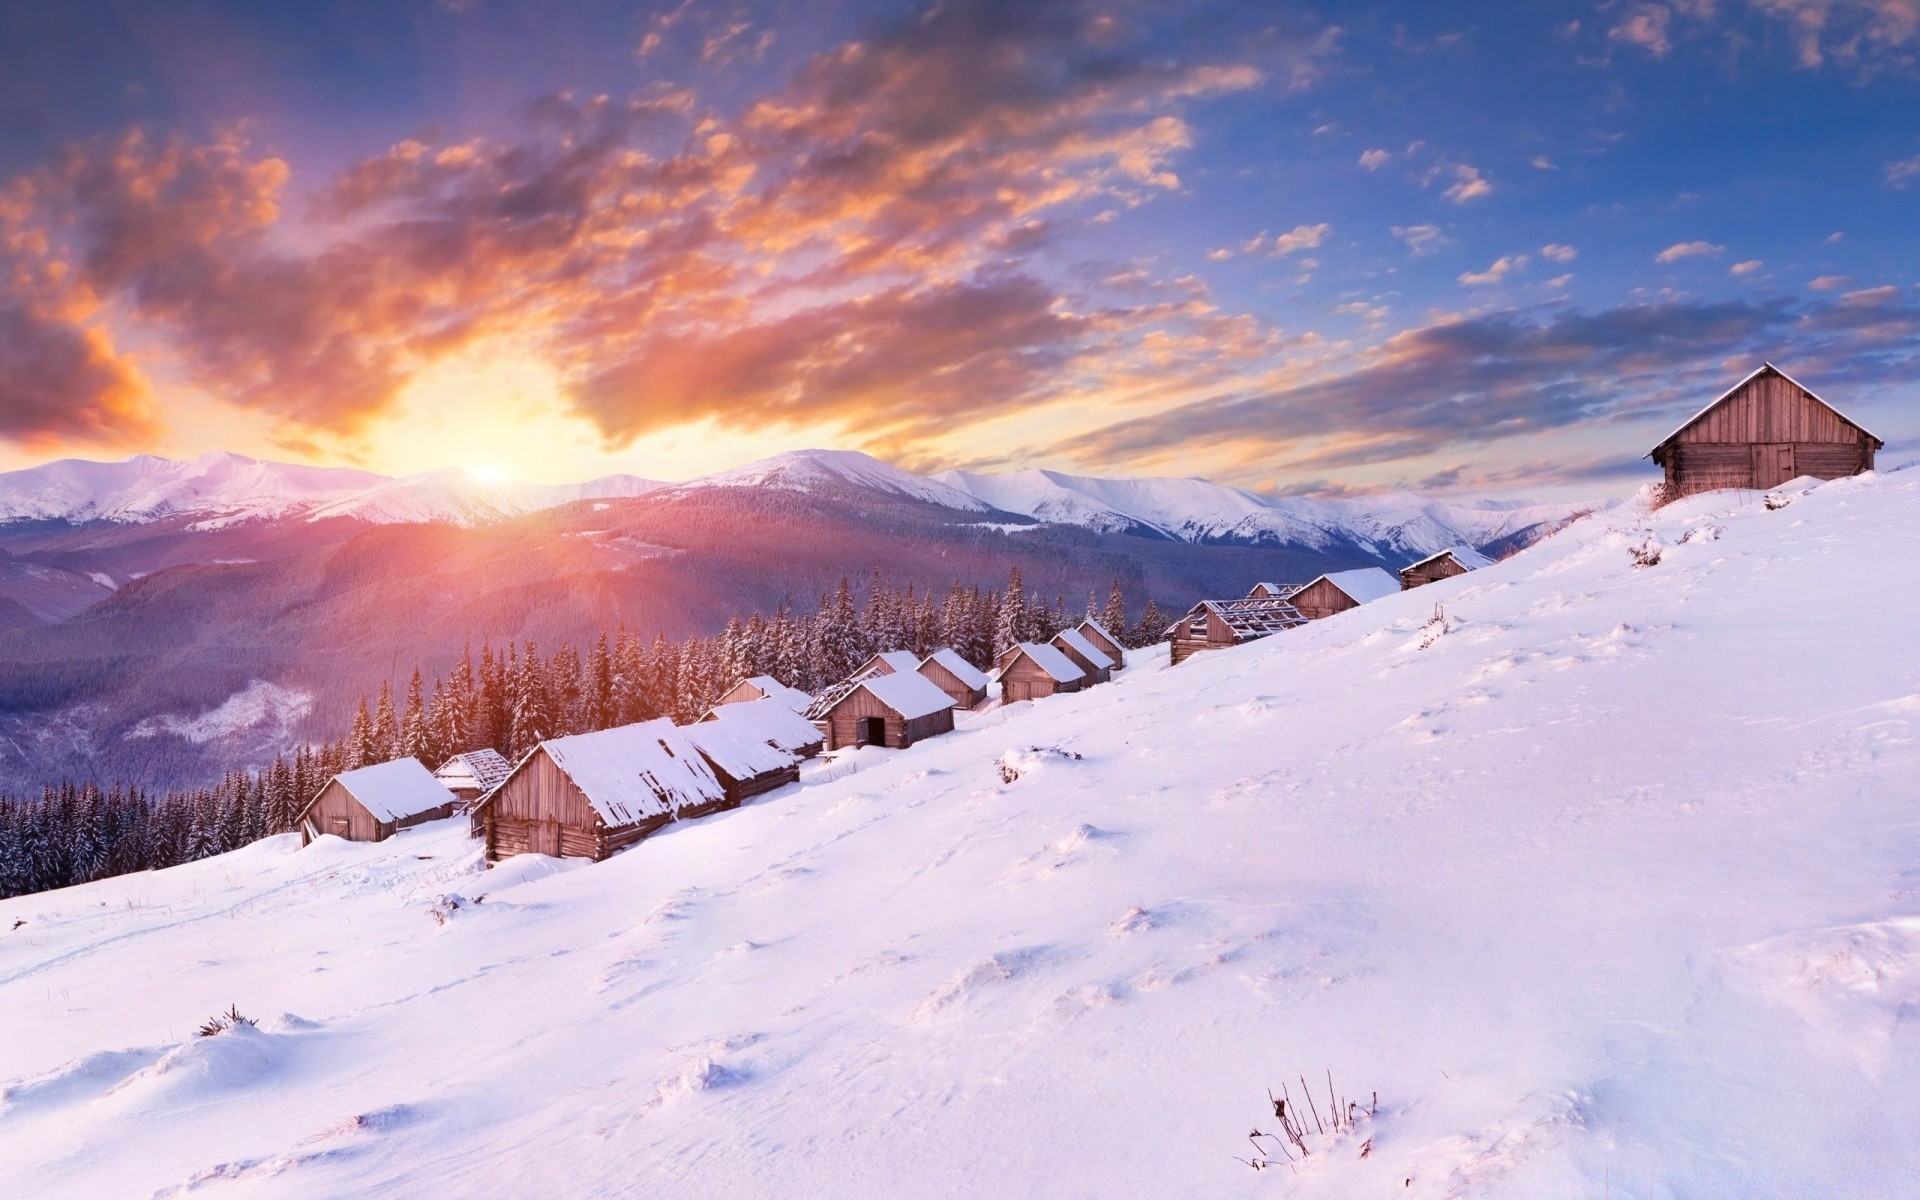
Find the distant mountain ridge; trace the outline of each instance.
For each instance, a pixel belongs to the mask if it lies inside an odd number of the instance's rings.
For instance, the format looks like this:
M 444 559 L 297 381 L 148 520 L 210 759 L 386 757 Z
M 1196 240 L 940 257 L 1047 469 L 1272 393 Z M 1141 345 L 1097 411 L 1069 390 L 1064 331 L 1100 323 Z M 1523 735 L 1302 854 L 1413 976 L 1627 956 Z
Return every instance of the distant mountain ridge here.
M 1196 478 L 1102 478 L 1035 469 L 1001 476 L 952 470 L 924 477 L 855 451 L 798 450 L 676 484 L 616 474 L 575 484 L 549 485 L 484 480 L 452 468 L 396 478 L 348 468 L 305 467 L 216 452 L 183 461 L 140 455 L 118 463 L 65 460 L 0 475 L 0 520 L 135 523 L 182 518 L 190 529 L 202 531 L 259 521 L 351 519 L 370 524 L 446 524 L 469 527 L 591 499 L 628 498 L 660 491 L 681 495 L 709 487 L 880 494 L 959 511 L 1078 526 L 1102 532 L 1194 543 L 1330 550 L 1353 547 L 1378 557 L 1428 553 L 1454 544 L 1491 545 L 1614 502 L 1571 504 L 1453 503 L 1403 492 L 1334 500 L 1265 495 Z

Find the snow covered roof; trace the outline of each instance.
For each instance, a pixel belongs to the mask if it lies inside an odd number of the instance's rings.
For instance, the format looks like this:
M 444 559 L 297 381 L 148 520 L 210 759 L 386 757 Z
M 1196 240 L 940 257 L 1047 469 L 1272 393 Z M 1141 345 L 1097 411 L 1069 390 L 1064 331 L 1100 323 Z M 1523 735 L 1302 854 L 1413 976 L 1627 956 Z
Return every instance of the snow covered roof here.
M 1650 457 L 1668 442 L 1754 380 L 1770 371 L 1797 387 L 1813 400 L 1842 420 L 1858 429 L 1870 438 L 1884 446 L 1884 441 L 1847 416 L 1803 384 L 1769 362 L 1764 362 L 1761 366 L 1684 421 L 1655 445 L 1644 457 Z
M 414 816 L 454 802 L 455 798 L 417 759 L 406 757 L 364 767 L 337 775 L 333 778 L 377 820 L 383 823 Z
M 1357 603 L 1363 604 L 1399 592 L 1402 586 L 1396 576 L 1378 567 L 1368 567 L 1324 574 L 1305 586 L 1310 587 L 1321 579 L 1326 580 Z
M 813 723 L 772 697 L 752 701 L 718 706 L 708 714 L 703 724 L 728 723 L 784 750 L 796 752 L 819 746 L 824 737 Z
M 922 661 L 911 652 L 903 650 L 892 650 L 877 653 L 870 659 L 854 674 L 853 678 L 862 678 L 874 673 L 886 673 L 879 670 L 883 664 L 888 671 L 895 673 L 915 673 Z
M 987 675 L 950 648 L 942 648 L 928 655 L 925 662 L 937 663 L 949 672 L 965 686 L 972 689 L 985 688 L 989 682 Z
M 915 670 L 871 677 L 861 681 L 856 687 L 864 689 L 906 719 L 911 720 L 954 707 L 954 701 L 949 695 Z
M 778 700 L 795 713 L 803 712 L 813 703 L 813 697 L 799 689 L 790 687 L 770 675 L 759 675 L 748 678 L 745 682 L 761 692 L 762 696 Z
M 810 706 L 801 713 L 810 722 L 824 720 L 828 713 L 856 688 L 860 681 L 856 678 L 841 681 L 828 685 L 815 695 Z
M 1091 617 L 1085 617 L 1075 628 L 1083 632 L 1091 631 L 1117 647 L 1121 645 L 1120 639 L 1106 629 L 1097 621 Z
M 999 679 L 1023 653 L 1057 682 L 1066 683 L 1084 678 L 1082 669 L 1057 648 L 1049 644 L 1022 642 L 1012 649 L 1018 652 L 1005 655 L 1005 664 L 994 672 L 993 679 Z
M 1184 625 L 1209 612 L 1219 618 L 1238 641 L 1246 641 L 1306 623 L 1306 619 L 1288 599 L 1282 597 L 1250 598 L 1233 600 L 1204 600 L 1197 604 L 1184 616 L 1169 626 L 1166 632 L 1170 636 Z
M 650 721 L 544 741 L 539 747 L 580 790 L 598 814 L 609 826 L 622 826 L 725 798 L 724 788 L 684 731 L 664 717 Z
M 472 788 L 484 793 L 503 782 L 511 771 L 511 765 L 506 758 L 493 749 L 480 749 L 459 754 L 449 759 L 433 774 L 448 789 Z
M 1110 667 L 1114 665 L 1111 656 L 1098 648 L 1077 629 L 1067 629 L 1056 635 L 1055 641 L 1065 643 L 1084 657 L 1095 667 Z
M 1476 570 L 1494 565 L 1494 560 L 1471 547 L 1461 546 L 1454 546 L 1433 553 L 1402 568 L 1402 573 L 1448 555 L 1452 556 L 1457 563 L 1468 570 Z
M 690 742 L 711 764 L 736 780 L 746 780 L 793 766 L 798 761 L 795 754 L 758 735 L 747 723 L 721 719 L 685 727 L 683 731 Z

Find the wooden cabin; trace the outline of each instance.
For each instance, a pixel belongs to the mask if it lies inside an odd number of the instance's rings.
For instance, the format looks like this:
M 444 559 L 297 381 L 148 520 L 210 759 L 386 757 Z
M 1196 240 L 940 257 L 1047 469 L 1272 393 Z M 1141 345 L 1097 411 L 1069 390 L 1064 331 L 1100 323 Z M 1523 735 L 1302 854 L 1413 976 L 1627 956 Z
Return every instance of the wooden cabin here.
M 408 757 L 360 768 L 334 776 L 303 809 L 294 823 L 301 830 L 303 846 L 328 833 L 351 841 L 378 842 L 390 837 L 402 829 L 452 815 L 456 798 L 418 760 Z
M 811 758 L 819 754 L 823 746 L 823 736 L 818 727 L 804 716 L 791 710 L 777 698 L 769 697 L 763 699 L 715 707 L 702 717 L 702 723 L 721 721 L 740 725 L 759 738 L 802 759 Z
M 916 673 L 921 662 L 919 657 L 906 650 L 893 650 L 877 653 L 850 674 L 848 678 L 856 681 L 871 677 L 900 673 Z
M 954 730 L 954 700 L 917 670 L 871 676 L 828 691 L 806 715 L 821 727 L 827 751 L 866 745 L 904 749 L 925 738 Z
M 971 710 L 985 700 L 989 680 L 987 674 L 952 649 L 944 648 L 930 654 L 919 664 L 918 672 L 932 682 L 951 698 L 958 709 Z
M 525 852 L 599 860 L 636 843 L 669 822 L 732 807 L 726 789 L 705 758 L 670 720 L 660 719 L 544 741 L 519 761 L 504 782 L 484 796 L 474 811 L 490 863 Z
M 1044 698 L 1055 694 L 1077 692 L 1089 683 L 1081 669 L 1064 652 L 1049 644 L 1023 642 L 1008 648 L 999 658 L 992 679 L 1000 683 L 1002 702 L 1007 703 Z
M 1428 556 L 1401 569 L 1399 575 L 1401 590 L 1407 590 L 1493 565 L 1494 560 L 1470 547 L 1455 546 Z
M 708 763 L 721 783 L 727 799 L 726 807 L 736 807 L 746 799 L 798 781 L 800 756 L 778 746 L 740 721 L 721 720 L 697 723 L 684 729 L 687 739 Z
M 751 702 L 763 699 L 775 699 L 796 713 L 804 712 L 813 702 L 813 697 L 801 690 L 787 686 L 768 674 L 743 679 L 731 687 L 715 702 L 716 706 Z
M 1285 599 L 1298 589 L 1298 585 L 1286 584 L 1271 582 L 1258 582 L 1250 589 L 1247 599 Z
M 1048 643 L 1063 653 L 1079 668 L 1088 686 L 1110 681 L 1114 661 L 1075 629 L 1062 630 Z
M 1116 670 L 1125 666 L 1125 650 L 1119 639 L 1091 617 L 1086 617 L 1075 627 L 1078 632 L 1111 659 Z
M 1669 498 L 1722 488 L 1769 489 L 1802 475 L 1828 480 L 1873 470 L 1875 454 L 1885 443 L 1768 362 L 1661 440 L 1647 455 L 1663 468 Z
M 1394 575 L 1376 566 L 1324 574 L 1292 592 L 1290 602 L 1307 620 L 1319 620 L 1403 590 L 1401 581 Z
M 456 797 L 456 812 L 469 811 L 480 797 L 504 780 L 511 770 L 511 764 L 495 750 L 489 748 L 466 752 L 453 756 L 434 772 L 434 777 Z
M 1306 623 L 1306 618 L 1287 600 L 1275 597 L 1200 602 L 1167 629 L 1164 636 L 1170 644 L 1171 664 L 1177 665 L 1198 652 L 1235 646 Z

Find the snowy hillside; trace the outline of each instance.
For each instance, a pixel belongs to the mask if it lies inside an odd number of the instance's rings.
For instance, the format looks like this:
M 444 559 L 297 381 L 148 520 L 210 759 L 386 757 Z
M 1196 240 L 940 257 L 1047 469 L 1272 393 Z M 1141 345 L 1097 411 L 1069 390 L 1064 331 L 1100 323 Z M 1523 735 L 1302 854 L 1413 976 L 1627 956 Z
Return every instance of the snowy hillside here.
M 1920 643 L 1912 617 L 1920 480 L 1903 473 L 1822 484 L 1771 512 L 1752 494 L 1707 494 L 1647 516 L 1620 509 L 1585 521 L 1497 566 L 1171 669 L 1151 651 L 1108 687 L 989 712 L 908 753 L 869 750 L 736 812 L 678 826 L 597 867 L 524 858 L 484 873 L 458 822 L 427 826 L 379 846 L 280 839 L 183 868 L 0 903 L 0 1156 L 19 1195 L 794 1196 L 1692 1197 L 1912 1195 L 1920 1101 L 1920 824 Z M 1326 1080 L 1379 1112 L 1348 1135 L 1308 1135 L 1306 1164 L 1256 1173 L 1240 1162 L 1249 1128 L 1273 1129 L 1265 1090 Z M 198 1039 L 193 1027 L 232 1003 L 261 1026 Z
M 814 449 L 783 453 L 727 471 L 701 477 L 679 486 L 684 490 L 705 487 L 757 487 L 793 491 L 808 491 L 821 488 L 850 488 L 906 498 L 964 511 L 985 512 L 991 506 L 944 482 L 913 474 L 859 452 Z
M 1404 492 L 1342 500 L 1319 500 L 1302 497 L 1272 498 L 1199 479 L 1080 477 L 1041 469 L 1000 476 L 949 471 L 933 477 L 1000 509 L 1046 521 L 1078 524 L 1109 532 L 1148 532 L 1183 541 L 1294 545 L 1322 549 L 1354 542 L 1383 557 L 1423 554 L 1457 544 L 1489 545 L 1536 526 L 1558 524 L 1578 513 L 1609 504 L 1451 504 Z

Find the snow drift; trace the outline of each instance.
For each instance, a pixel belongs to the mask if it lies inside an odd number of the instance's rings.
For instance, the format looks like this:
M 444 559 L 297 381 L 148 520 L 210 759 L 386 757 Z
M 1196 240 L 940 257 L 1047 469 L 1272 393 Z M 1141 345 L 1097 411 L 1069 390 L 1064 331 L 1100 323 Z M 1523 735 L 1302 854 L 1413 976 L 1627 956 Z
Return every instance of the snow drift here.
M 1791 490 L 1777 509 L 1732 493 L 1595 516 L 1496 566 L 1170 669 L 1148 651 L 1107 687 L 964 716 L 959 731 L 899 754 L 864 748 L 737 812 L 676 826 L 605 864 L 567 868 L 529 858 L 486 873 L 457 821 L 424 826 L 377 847 L 283 838 L 185 867 L 0 903 L 0 1151 L 16 1194 L 875 1196 L 1848 1196 L 1913 1194 L 1920 1046 L 1911 1017 L 1920 980 L 1920 687 L 1913 605 L 1920 480 L 1901 473 Z M 1343 1095 L 1379 1099 L 1378 1113 L 1295 1167 L 1248 1170 L 1246 1131 L 1272 1128 L 1266 1090 L 1331 1074 Z M 299 1013 L 203 1048 L 190 1031 L 228 1003 L 249 1014 Z

